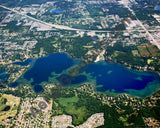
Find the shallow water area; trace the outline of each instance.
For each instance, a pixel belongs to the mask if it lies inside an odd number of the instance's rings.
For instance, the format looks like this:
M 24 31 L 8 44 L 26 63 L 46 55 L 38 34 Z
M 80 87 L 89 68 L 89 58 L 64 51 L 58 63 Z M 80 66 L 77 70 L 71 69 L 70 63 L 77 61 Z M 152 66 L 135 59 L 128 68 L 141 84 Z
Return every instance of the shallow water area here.
M 108 92 L 113 93 L 126 93 L 137 96 L 143 97 L 149 95 L 155 91 L 156 89 L 160 88 L 160 77 L 157 73 L 149 72 L 139 72 L 134 70 L 130 70 L 121 65 L 115 63 L 101 62 L 96 62 L 98 63 L 93 63 L 88 65 L 88 66 L 84 72 L 78 76 L 73 76 L 71 83 L 68 87 L 74 87 L 86 82 L 90 82 L 95 84 L 95 90 L 99 92 L 108 93 Z M 37 59 L 31 68 L 20 78 L 16 81 L 16 86 L 18 82 L 18 84 L 22 84 L 26 83 L 30 84 L 34 88 L 35 92 L 43 91 L 43 84 L 41 83 L 48 83 L 46 82 L 52 83 L 56 82 L 62 76 L 67 74 L 67 69 L 71 68 L 73 66 L 77 63 L 77 60 L 73 60 L 68 54 L 64 53 L 57 53 L 48 56 Z

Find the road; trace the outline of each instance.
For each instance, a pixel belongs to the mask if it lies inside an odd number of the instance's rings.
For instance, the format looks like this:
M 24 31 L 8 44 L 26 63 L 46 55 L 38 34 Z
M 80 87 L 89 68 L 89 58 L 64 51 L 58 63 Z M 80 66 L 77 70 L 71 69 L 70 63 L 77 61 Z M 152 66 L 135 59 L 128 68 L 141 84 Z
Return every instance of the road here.
M 45 22 L 32 17 L 25 14 L 23 14 L 15 10 L 2 5 L 0 5 L 0 7 L 4 8 L 11 11 L 23 16 L 27 17 L 28 18 L 34 20 L 32 21 L 36 21 L 44 24 L 52 27 L 58 29 L 65 30 L 80 31 L 87 31 L 92 32 L 90 31 L 95 32 L 106 32 L 107 33 L 112 31 L 108 31 L 96 30 L 90 30 L 80 29 L 72 28 L 67 26 L 61 25 L 57 25 Z
M 106 33 L 111 32 L 113 31 L 101 30 L 93 30 L 79 29 L 73 28 L 66 26 L 62 25 L 58 25 L 45 22 L 38 19 L 32 17 L 25 14 L 23 14 L 11 8 L 5 7 L 7 6 L 0 5 L 0 7 L 4 8 L 11 11 L 12 12 L 14 12 L 18 14 L 26 17 L 34 21 L 36 21 L 49 26 L 57 29 L 64 30 L 79 31 L 97 32 L 101 32 Z M 126 7 L 130 10 L 133 15 L 137 18 L 137 20 L 142 28 L 144 29 L 142 30 L 137 30 L 140 31 L 144 32 L 145 31 L 153 41 L 155 45 L 157 45 L 160 50 L 160 44 L 158 44 L 151 34 L 150 35 L 149 31 L 159 31 L 157 30 L 150 30 L 148 31 L 142 23 L 137 17 L 133 10 L 127 6 L 124 7 Z M 138 31 L 136 30 L 132 29 L 134 30 L 130 30 L 133 31 Z M 118 32 L 120 31 L 116 31 L 114 32 Z
M 146 33 L 150 38 L 150 40 L 151 38 L 153 42 L 150 43 L 154 43 L 152 44 L 155 45 L 160 49 L 160 43 L 159 43 L 154 39 L 153 35 L 149 33 L 149 32 L 139 19 L 137 17 L 134 11 L 127 5 L 124 6 L 128 8 L 128 9 L 132 14 L 133 15 L 137 18 L 136 19 L 141 27 L 143 28 Z

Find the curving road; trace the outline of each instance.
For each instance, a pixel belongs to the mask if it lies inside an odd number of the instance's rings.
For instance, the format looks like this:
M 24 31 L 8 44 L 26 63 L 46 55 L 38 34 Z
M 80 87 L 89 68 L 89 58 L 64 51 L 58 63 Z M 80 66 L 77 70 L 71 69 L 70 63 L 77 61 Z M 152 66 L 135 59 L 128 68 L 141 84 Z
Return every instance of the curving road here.
M 0 5 L 0 7 L 7 9 L 18 14 L 26 17 L 33 20 L 34 21 L 36 21 L 44 24 L 55 28 L 58 29 L 65 30 L 80 31 L 85 31 L 100 32 L 111 32 L 111 31 L 97 30 L 90 30 L 80 29 L 72 28 L 67 26 L 61 25 L 57 25 L 45 22 L 32 17 L 25 14 L 23 14 L 15 10 L 2 5 Z

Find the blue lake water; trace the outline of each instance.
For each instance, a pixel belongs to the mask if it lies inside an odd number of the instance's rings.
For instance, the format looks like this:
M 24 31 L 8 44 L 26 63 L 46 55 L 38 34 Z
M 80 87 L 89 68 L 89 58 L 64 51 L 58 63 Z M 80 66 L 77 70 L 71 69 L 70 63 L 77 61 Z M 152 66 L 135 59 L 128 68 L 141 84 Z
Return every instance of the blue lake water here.
M 160 84 L 160 78 L 158 74 L 149 72 L 138 72 L 131 70 L 129 70 L 123 66 L 114 63 L 110 64 L 106 64 L 103 62 L 98 62 L 100 63 L 90 64 L 86 70 L 86 72 L 96 79 L 96 84 L 99 85 L 104 85 L 101 87 L 97 88 L 97 91 L 106 92 L 104 91 L 111 90 L 109 91 L 113 90 L 118 93 L 124 92 L 128 92 L 126 90 L 130 89 L 137 90 L 142 90 L 151 82 L 155 81 Z
M 61 53 L 57 53 L 59 54 L 53 54 L 47 57 L 44 57 L 37 59 L 33 67 L 28 71 L 24 74 L 24 78 L 28 80 L 34 79 L 33 80 L 35 81 L 31 83 L 34 85 L 34 84 L 38 84 L 44 81 L 48 81 L 48 77 L 52 77 L 51 73 L 53 72 L 57 73 L 57 74 L 62 72 L 64 70 L 70 67 L 74 64 L 74 62 L 71 57 L 70 58 L 67 54 Z
M 94 83 L 95 80 L 95 89 L 98 91 L 102 92 L 127 93 L 138 96 L 144 97 L 152 93 L 158 88 L 160 87 L 160 78 L 158 74 L 150 72 L 139 72 L 131 70 L 129 70 L 123 66 L 116 64 L 104 62 L 97 62 L 99 63 L 89 64 L 85 72 L 75 77 L 74 78 L 71 82 L 71 86 L 75 84 L 75 86 L 83 82 L 90 82 Z M 76 60 L 73 60 L 71 57 L 64 53 L 57 53 L 48 56 L 37 59 L 34 64 L 23 76 L 23 77 L 19 79 L 24 82 L 28 81 L 32 81 L 30 83 L 33 87 L 36 92 L 43 91 L 43 89 L 41 85 L 40 84 L 45 81 L 49 81 L 50 78 L 54 78 L 56 80 L 60 78 L 60 76 L 64 75 L 66 74 L 66 70 L 72 66 L 76 63 Z
M 155 11 L 156 10 L 160 11 L 160 5 L 158 5 L 155 7 Z
M 34 86 L 34 90 L 37 92 L 42 91 L 43 89 L 39 84 L 42 82 L 46 81 L 47 82 L 49 77 L 54 77 L 54 75 L 52 75 L 52 71 L 53 72 L 57 74 L 61 73 L 64 70 L 70 67 L 74 64 L 74 62 L 71 57 L 70 58 L 67 54 L 61 53 L 57 53 L 59 54 L 53 54 L 46 57 L 44 57 L 37 59 L 31 69 L 26 72 L 23 76 L 23 78 L 27 80 L 28 81 L 33 80 L 33 82 L 31 82 L 31 85 Z
M 59 9 L 55 9 L 51 11 L 53 12 L 51 13 L 61 13 L 65 11 Z
M 33 60 L 34 59 L 30 58 L 28 59 L 24 62 L 18 62 L 12 63 L 15 65 L 26 66 L 30 64 Z
M 58 77 L 56 79 L 62 82 L 62 84 L 61 82 L 62 86 L 68 86 L 68 83 L 73 84 L 78 84 L 83 82 L 87 80 L 87 76 L 83 75 L 76 76 L 70 77 L 70 76 L 66 74 L 63 74 Z M 64 78 L 61 80 L 59 79 Z M 68 80 L 69 80 L 69 81 L 68 82 Z
M 34 89 L 35 92 L 43 92 L 44 90 L 44 88 L 40 85 L 35 85 L 33 89 Z

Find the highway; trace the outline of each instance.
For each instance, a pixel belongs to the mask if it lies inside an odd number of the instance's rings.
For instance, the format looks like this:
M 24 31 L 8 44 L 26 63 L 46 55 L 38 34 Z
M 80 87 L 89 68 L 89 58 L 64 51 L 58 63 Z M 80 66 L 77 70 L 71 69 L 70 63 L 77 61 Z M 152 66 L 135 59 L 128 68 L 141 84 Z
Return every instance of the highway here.
M 153 35 L 149 33 L 149 32 L 139 19 L 137 17 L 135 13 L 129 6 L 124 6 L 127 7 L 130 12 L 136 17 L 136 19 L 141 27 L 143 28 L 147 35 L 151 38 L 153 42 L 152 41 L 153 45 L 156 45 L 160 50 L 160 43 L 159 43 L 154 39 Z
M 87 31 L 92 32 L 90 31 L 95 32 L 106 32 L 107 33 L 112 31 L 108 31 L 96 30 L 89 30 L 81 29 L 71 28 L 67 26 L 61 25 L 57 25 L 45 22 L 32 17 L 25 14 L 21 14 L 21 13 L 15 10 L 2 5 L 0 5 L 0 7 L 4 8 L 11 11 L 23 16 L 27 17 L 28 18 L 34 20 L 32 21 L 36 21 L 44 24 L 52 27 L 58 29 L 64 30 L 79 31 Z
M 78 31 L 91 32 L 102 32 L 104 33 L 113 32 L 113 31 L 101 30 L 93 30 L 79 29 L 73 28 L 66 26 L 62 25 L 58 25 L 45 22 L 38 19 L 32 17 L 25 14 L 23 14 L 15 10 L 13 9 L 15 8 L 9 8 L 5 6 L 1 5 L 0 6 L 1 7 L 11 11 L 12 12 L 14 12 L 18 14 L 26 17 L 32 20 L 46 25 L 57 29 L 64 30 Z M 149 32 L 150 31 L 160 31 L 160 30 L 147 30 L 140 20 L 139 20 L 133 10 L 127 6 L 124 7 L 126 7 L 130 10 L 132 14 L 136 17 L 138 22 L 139 22 L 139 25 L 144 29 L 142 30 L 137 30 L 135 29 L 131 30 L 128 31 L 127 29 L 128 32 L 131 31 L 131 32 L 136 31 L 143 32 L 145 31 L 153 41 L 155 45 L 157 45 L 160 50 L 160 43 L 159 45 L 157 41 L 156 43 L 156 41 L 153 37 Z M 114 31 L 115 32 L 120 32 L 118 31 Z

